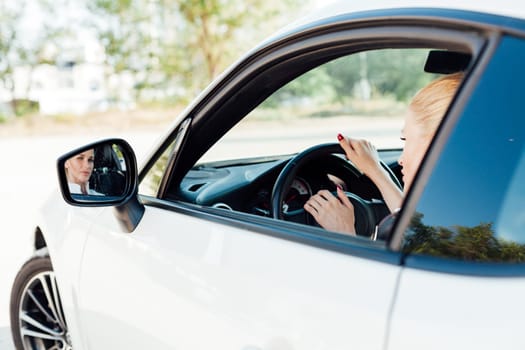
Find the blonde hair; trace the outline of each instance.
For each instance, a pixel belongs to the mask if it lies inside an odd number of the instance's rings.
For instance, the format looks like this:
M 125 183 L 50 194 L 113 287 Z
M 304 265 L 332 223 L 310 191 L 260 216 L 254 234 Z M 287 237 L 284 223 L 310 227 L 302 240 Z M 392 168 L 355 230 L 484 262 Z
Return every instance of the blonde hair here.
M 414 97 L 410 103 L 409 107 L 414 114 L 416 124 L 421 127 L 423 134 L 427 136 L 433 136 L 437 129 L 461 82 L 464 76 L 464 73 L 456 73 L 444 76 L 433 81 L 421 89 Z

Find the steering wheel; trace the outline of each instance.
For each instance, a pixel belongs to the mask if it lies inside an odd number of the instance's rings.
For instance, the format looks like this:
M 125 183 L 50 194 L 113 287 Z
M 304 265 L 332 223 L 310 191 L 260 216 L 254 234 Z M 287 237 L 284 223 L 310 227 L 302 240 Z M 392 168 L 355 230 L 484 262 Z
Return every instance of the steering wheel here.
M 282 220 L 306 223 L 312 225 L 318 225 L 313 218 L 302 208 L 289 212 L 283 211 L 283 201 L 290 188 L 292 183 L 298 172 L 302 167 L 314 160 L 326 158 L 336 154 L 344 154 L 343 150 L 338 143 L 330 143 L 313 146 L 299 153 L 290 160 L 280 173 L 274 185 L 271 196 L 272 214 L 273 218 Z M 375 228 L 382 218 L 389 214 L 389 210 L 384 202 L 380 200 L 365 200 L 356 194 L 349 192 L 345 192 L 350 201 L 354 207 L 356 234 L 363 236 L 372 236 Z M 351 163 L 339 157 L 336 157 L 344 171 L 355 177 L 363 176 L 357 168 Z M 382 161 L 380 161 L 381 166 L 387 171 L 396 185 L 401 189 L 401 185 L 391 169 Z

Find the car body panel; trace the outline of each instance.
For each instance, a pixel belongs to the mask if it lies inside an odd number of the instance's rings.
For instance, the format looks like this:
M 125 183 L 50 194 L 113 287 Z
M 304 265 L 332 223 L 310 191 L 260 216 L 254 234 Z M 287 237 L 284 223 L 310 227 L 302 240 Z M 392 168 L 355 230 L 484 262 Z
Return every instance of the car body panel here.
M 49 196 L 42 206 L 38 216 L 39 228 L 44 236 L 46 245 L 45 249 L 51 258 L 57 281 L 60 287 L 60 295 L 63 308 L 67 319 L 69 332 L 75 341 L 75 348 L 84 349 L 83 344 L 84 333 L 80 324 L 80 316 L 78 312 L 78 301 L 80 269 L 86 239 L 93 222 L 104 209 L 100 208 L 80 208 L 67 205 L 58 191 Z
M 349 346 L 364 349 L 382 349 L 388 316 L 400 268 L 396 265 L 340 254 L 286 240 L 272 239 L 245 229 L 224 225 L 209 225 L 205 220 L 174 212 L 147 206 L 143 219 L 135 231 L 128 235 L 123 235 L 116 226 L 108 233 L 107 226 L 95 225 L 89 235 L 82 263 L 80 305 L 84 331 L 89 339 L 89 348 L 98 348 L 110 345 L 118 348 L 141 349 L 146 344 L 160 344 L 175 348 L 203 348 L 210 347 L 244 349 L 263 349 L 282 342 L 291 348 L 314 349 L 324 348 L 341 349 Z M 130 336 L 107 338 L 108 329 L 122 331 Z M 101 221 L 114 221 L 111 213 L 105 212 Z M 126 293 L 109 293 L 119 289 Z
M 392 314 L 388 345 L 387 349 L 465 349 L 474 347 L 481 350 L 498 348 L 519 349 L 525 347 L 525 338 L 521 336 L 519 324 L 525 311 L 523 296 L 525 292 L 525 282 L 522 278 L 510 277 L 485 277 L 443 273 L 404 268 L 400 280 L 399 288 Z

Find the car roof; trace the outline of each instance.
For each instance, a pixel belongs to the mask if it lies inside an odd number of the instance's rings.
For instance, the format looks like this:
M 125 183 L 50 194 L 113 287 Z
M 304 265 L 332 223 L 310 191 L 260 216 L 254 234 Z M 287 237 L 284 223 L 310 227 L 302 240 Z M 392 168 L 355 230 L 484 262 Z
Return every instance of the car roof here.
M 314 21 L 339 15 L 364 11 L 394 9 L 412 8 L 431 9 L 443 9 L 460 10 L 512 17 L 520 19 L 525 19 L 525 1 L 517 0 L 491 0 L 487 1 L 479 0 L 404 0 L 379 0 L 357 1 L 342 0 L 329 2 L 315 8 L 300 21 Z
M 321 0 L 314 0 L 319 2 L 311 8 L 303 10 L 301 15 L 287 25 L 281 28 L 256 46 L 257 48 L 310 27 L 315 27 L 323 23 L 333 23 L 335 19 L 352 18 L 356 19 L 379 18 L 387 19 L 393 17 L 402 17 L 449 16 L 459 18 L 466 16 L 465 19 L 484 22 L 488 24 L 510 26 L 525 33 L 525 1 L 519 0 L 492 0 L 488 1 L 478 0 L 366 0 L 362 1 L 342 0 L 333 0 L 328 2 Z

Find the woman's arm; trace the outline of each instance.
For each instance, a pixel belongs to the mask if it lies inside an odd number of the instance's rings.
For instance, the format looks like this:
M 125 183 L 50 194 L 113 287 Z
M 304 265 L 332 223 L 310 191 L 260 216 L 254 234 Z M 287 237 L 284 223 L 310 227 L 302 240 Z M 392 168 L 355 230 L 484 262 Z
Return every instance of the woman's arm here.
M 374 175 L 366 175 L 370 177 L 370 178 L 378 188 L 382 195 L 384 200 L 388 207 L 391 213 L 400 208 L 402 204 L 403 200 L 403 193 L 397 186 L 390 177 L 386 170 L 380 166 L 377 171 Z
M 338 139 L 341 146 L 345 152 L 347 157 L 357 168 L 371 179 L 378 188 L 382 195 L 390 211 L 392 212 L 401 207 L 403 199 L 403 193 L 392 180 L 386 170 L 381 166 L 379 156 L 375 147 L 368 140 L 351 139 L 339 134 Z

